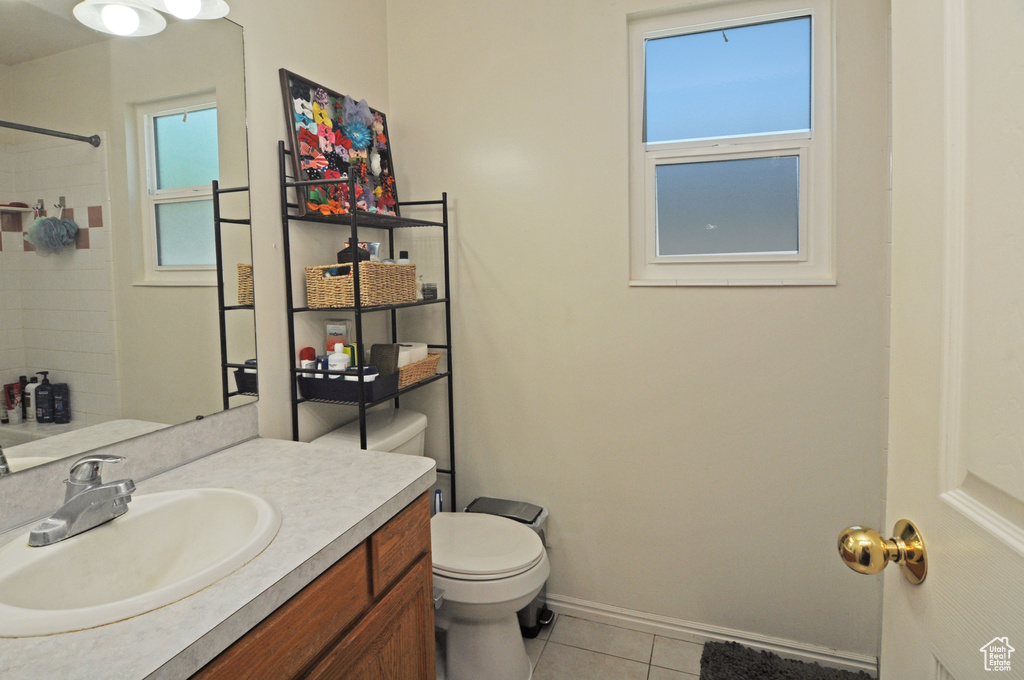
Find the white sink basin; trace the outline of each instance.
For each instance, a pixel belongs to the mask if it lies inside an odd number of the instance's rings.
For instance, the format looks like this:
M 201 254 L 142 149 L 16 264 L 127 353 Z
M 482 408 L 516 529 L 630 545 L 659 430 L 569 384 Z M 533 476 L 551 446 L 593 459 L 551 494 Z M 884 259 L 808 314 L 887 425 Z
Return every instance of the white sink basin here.
M 43 547 L 28 547 L 28 532 L 0 548 L 0 637 L 22 637 L 60 633 L 94 627 L 133 617 L 185 598 L 218 581 L 256 557 L 276 536 L 281 520 L 279 511 L 264 498 L 237 490 L 212 488 L 174 491 L 134 496 L 126 515 L 59 543 Z

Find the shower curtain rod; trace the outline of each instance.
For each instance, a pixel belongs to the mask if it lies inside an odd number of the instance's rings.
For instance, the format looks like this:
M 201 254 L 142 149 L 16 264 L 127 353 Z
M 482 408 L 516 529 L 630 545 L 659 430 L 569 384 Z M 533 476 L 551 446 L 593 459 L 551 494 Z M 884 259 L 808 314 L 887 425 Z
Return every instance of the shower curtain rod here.
M 29 132 L 58 137 L 79 141 L 86 142 L 95 147 L 99 147 L 101 142 L 99 135 L 86 136 L 78 135 L 37 127 L 0 120 L 0 127 L 4 127 Z

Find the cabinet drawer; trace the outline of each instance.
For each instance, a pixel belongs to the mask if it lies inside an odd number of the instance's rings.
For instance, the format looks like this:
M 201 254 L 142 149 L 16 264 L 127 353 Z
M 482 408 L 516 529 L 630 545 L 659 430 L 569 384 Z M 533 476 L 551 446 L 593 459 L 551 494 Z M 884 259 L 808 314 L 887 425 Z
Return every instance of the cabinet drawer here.
M 428 556 L 423 556 L 348 634 L 317 663 L 305 680 L 435 680 L 435 663 L 432 588 L 432 565 Z
M 375 600 L 420 556 L 430 552 L 430 520 L 429 495 L 425 493 L 372 535 L 369 541 L 370 547 L 371 578 L 372 590 Z
M 344 631 L 370 607 L 371 599 L 368 576 L 368 551 L 365 541 L 339 561 L 193 676 L 193 680 L 245 680 L 288 679 L 297 677 L 337 641 Z

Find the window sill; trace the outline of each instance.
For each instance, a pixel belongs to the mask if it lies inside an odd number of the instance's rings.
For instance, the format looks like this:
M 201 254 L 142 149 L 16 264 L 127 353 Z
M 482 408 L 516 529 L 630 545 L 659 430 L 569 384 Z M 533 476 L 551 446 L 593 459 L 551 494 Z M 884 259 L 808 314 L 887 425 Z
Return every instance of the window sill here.
M 131 285 L 141 287 L 216 287 L 217 283 L 215 280 L 211 281 L 195 279 L 196 280 L 185 280 L 163 281 L 136 281 Z
M 687 279 L 677 280 L 629 280 L 630 287 L 720 287 L 807 286 L 835 286 L 838 282 L 833 278 L 823 278 L 819 279 L 784 279 L 750 280 L 739 279 L 735 280 L 691 280 Z

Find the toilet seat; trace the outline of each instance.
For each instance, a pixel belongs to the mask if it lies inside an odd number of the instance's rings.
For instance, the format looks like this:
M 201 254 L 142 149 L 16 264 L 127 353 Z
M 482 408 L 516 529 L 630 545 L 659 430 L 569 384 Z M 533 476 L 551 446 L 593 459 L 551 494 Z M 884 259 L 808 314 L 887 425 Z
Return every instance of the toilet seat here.
M 479 513 L 438 513 L 431 520 L 431 537 L 433 570 L 436 575 L 458 580 L 485 581 L 509 578 L 522 574 L 536 566 L 545 554 L 543 545 L 537 534 L 528 527 L 507 518 Z

